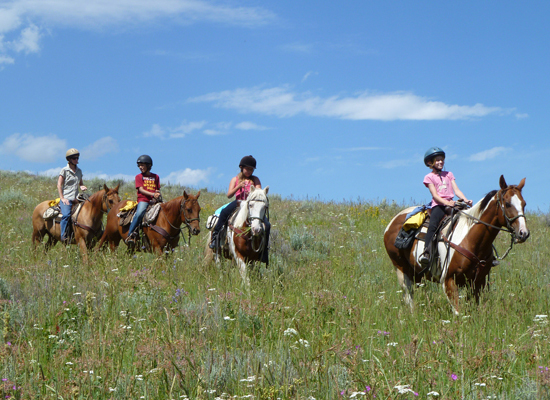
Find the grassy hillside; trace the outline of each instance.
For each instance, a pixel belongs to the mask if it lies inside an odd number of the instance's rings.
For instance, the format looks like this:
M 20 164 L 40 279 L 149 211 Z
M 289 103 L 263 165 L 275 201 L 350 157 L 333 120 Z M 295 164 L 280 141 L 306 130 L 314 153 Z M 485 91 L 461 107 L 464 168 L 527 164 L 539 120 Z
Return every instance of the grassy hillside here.
M 56 198 L 55 180 L 18 173 L 0 172 L 0 326 L 2 330 L 0 374 L 2 398 L 103 399 L 427 399 L 541 399 L 550 397 L 550 287 L 548 264 L 550 257 L 550 232 L 548 215 L 527 214 L 532 238 L 517 247 L 493 272 L 490 290 L 484 294 L 481 305 L 462 303 L 463 315 L 454 317 L 440 287 L 427 282 L 415 291 L 417 308 L 412 315 L 402 304 L 400 287 L 381 240 L 385 226 L 402 205 L 383 203 L 330 203 L 286 200 L 270 195 L 270 215 L 272 224 L 271 265 L 251 271 L 251 287 L 247 291 L 234 264 L 203 265 L 206 217 L 227 200 L 223 194 L 201 191 L 202 233 L 162 260 L 150 254 L 127 255 L 124 245 L 115 252 L 91 253 L 89 266 L 82 263 L 77 248 L 58 245 L 46 255 L 41 248 L 33 253 L 31 241 L 33 207 L 41 201 Z M 135 199 L 133 184 L 127 183 L 120 189 L 122 199 Z M 183 187 L 164 187 L 165 200 L 181 195 Z M 495 243 L 501 255 L 508 246 L 509 237 L 501 234 Z M 91 192 L 97 191 L 104 181 L 85 181 Z

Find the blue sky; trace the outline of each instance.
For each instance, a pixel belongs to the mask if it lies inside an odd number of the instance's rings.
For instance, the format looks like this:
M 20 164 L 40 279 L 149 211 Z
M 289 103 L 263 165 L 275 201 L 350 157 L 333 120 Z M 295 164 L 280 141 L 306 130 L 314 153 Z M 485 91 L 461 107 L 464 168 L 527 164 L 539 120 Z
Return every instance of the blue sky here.
M 242 156 L 252 154 L 258 161 L 257 175 L 274 193 L 297 199 L 391 201 L 408 204 L 425 202 L 431 197 L 421 181 L 428 171 L 421 158 L 430 146 L 441 146 L 447 153 L 446 168 L 455 174 L 460 189 L 475 202 L 497 186 L 501 174 L 514 185 L 526 176 L 524 195 L 530 212 L 549 212 L 550 125 L 549 98 L 550 5 L 549 1 L 415 2 L 243 0 L 214 1 L 192 0 L 0 0 L 0 169 L 57 175 L 69 147 L 80 149 L 83 176 L 132 179 L 138 172 L 135 162 L 140 154 L 149 154 L 162 181 L 225 192 Z

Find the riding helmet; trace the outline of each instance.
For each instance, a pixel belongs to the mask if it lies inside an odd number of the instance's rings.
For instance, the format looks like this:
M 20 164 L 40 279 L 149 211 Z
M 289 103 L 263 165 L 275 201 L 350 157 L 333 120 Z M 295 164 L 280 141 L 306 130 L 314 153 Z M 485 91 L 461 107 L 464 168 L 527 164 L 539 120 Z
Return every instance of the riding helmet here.
M 250 155 L 243 157 L 240 162 L 239 167 L 250 167 L 254 169 L 256 169 L 256 162 L 255 158 L 251 155 Z
M 138 157 L 137 161 L 138 165 L 139 163 L 148 164 L 152 167 L 153 166 L 153 162 L 151 157 L 148 155 L 140 155 L 142 156 Z
M 68 150 L 67 149 L 66 156 L 67 161 L 68 161 L 70 157 L 77 156 L 79 156 L 80 155 L 78 150 L 74 148 L 72 148 Z
M 424 156 L 424 162 L 426 166 L 430 167 L 431 166 L 427 163 L 430 161 L 435 157 L 440 155 L 444 157 L 445 157 L 445 153 L 441 148 L 437 147 L 431 147 L 431 148 L 427 150 Z

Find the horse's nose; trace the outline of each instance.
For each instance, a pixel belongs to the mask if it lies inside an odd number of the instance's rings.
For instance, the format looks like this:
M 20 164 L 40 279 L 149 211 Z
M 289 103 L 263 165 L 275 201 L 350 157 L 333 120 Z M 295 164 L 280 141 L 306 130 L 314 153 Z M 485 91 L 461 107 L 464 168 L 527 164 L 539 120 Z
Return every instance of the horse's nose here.
M 519 233 L 517 235 L 517 241 L 520 242 L 525 242 L 528 238 L 530 235 L 530 231 L 526 229 L 520 229 Z
M 200 228 L 193 228 L 192 230 L 192 234 L 194 235 L 198 235 L 200 232 Z

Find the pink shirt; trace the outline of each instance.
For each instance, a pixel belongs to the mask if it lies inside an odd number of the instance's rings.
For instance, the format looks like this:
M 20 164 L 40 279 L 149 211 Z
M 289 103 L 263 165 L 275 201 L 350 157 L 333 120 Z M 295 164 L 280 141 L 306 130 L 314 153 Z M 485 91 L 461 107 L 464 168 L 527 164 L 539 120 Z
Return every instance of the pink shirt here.
M 250 192 L 251 183 L 250 179 L 245 186 L 237 190 L 235 194 L 237 200 L 246 200 Z M 239 180 L 237 177 L 235 185 L 239 185 Z
M 155 192 L 156 190 L 160 190 L 160 177 L 156 174 L 152 173 L 151 172 L 149 176 L 145 176 L 141 173 L 135 176 L 135 185 L 136 189 L 139 189 L 139 187 L 143 187 L 146 191 Z M 145 195 L 141 193 L 137 190 L 137 202 L 149 202 L 154 197 Z
M 437 192 L 440 196 L 446 200 L 452 200 L 455 196 L 453 188 L 452 183 L 455 179 L 454 175 L 449 171 L 442 171 L 439 175 L 431 172 L 425 176 L 423 182 L 427 188 L 431 182 L 435 187 Z M 443 204 L 437 203 L 435 199 L 432 199 L 431 206 L 432 207 Z

